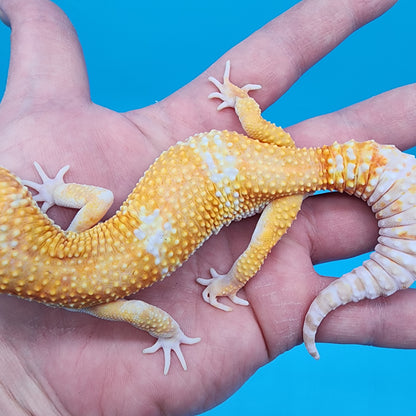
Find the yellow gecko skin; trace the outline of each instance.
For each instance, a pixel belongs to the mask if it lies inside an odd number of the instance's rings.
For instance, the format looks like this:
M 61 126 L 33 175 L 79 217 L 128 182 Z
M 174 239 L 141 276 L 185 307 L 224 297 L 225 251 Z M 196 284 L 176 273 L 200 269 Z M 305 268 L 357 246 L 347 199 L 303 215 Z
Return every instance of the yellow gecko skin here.
M 186 365 L 180 349 L 180 343 L 191 344 L 198 342 L 200 338 L 190 338 L 183 334 L 178 325 L 166 312 L 140 301 L 122 299 L 166 277 L 186 261 L 204 241 L 230 222 L 262 212 L 259 222 L 248 247 L 225 276 L 211 270 L 212 279 L 197 279 L 205 287 L 204 300 L 226 311 L 227 306 L 217 301 L 218 296 L 227 296 L 237 304 L 249 304 L 236 296 L 237 292 L 258 271 L 269 252 L 294 221 L 305 195 L 320 189 L 344 191 L 368 200 L 379 191 L 378 203 L 383 209 L 391 203 L 378 188 L 388 173 L 395 172 L 394 183 L 404 184 L 408 165 L 414 174 L 414 159 L 391 146 L 381 146 L 374 142 L 336 144 L 313 149 L 297 149 L 288 133 L 263 119 L 258 105 L 248 94 L 256 85 L 239 88 L 230 83 L 228 62 L 223 83 L 210 79 L 220 90 L 209 97 L 224 100 L 219 109 L 230 107 L 235 109 L 248 136 L 228 131 L 212 131 L 195 135 L 163 152 L 144 175 L 116 214 L 108 220 L 93 226 L 105 213 L 112 201 L 112 194 L 104 189 L 90 186 L 64 183 L 63 176 L 68 168 L 63 168 L 55 179 L 48 178 L 37 164 L 43 184 L 20 180 L 5 168 L 0 168 L 0 292 L 48 304 L 82 311 L 101 318 L 128 322 L 158 338 L 154 346 L 144 352 L 153 352 L 163 347 L 165 355 L 165 375 L 169 369 L 171 349 L 176 353 L 184 369 Z M 314 336 L 323 315 L 343 302 L 359 300 L 354 294 L 357 290 L 343 285 L 320 296 L 318 309 L 313 306 L 305 321 L 305 340 L 310 351 L 315 357 Z M 67 232 L 52 222 L 35 202 L 44 201 L 43 211 L 56 204 L 81 208 Z M 406 185 L 393 201 L 396 205 L 394 212 L 400 213 L 403 208 L 399 197 L 412 187 Z M 33 199 L 24 184 L 39 192 Z M 398 286 L 409 287 L 410 278 Z

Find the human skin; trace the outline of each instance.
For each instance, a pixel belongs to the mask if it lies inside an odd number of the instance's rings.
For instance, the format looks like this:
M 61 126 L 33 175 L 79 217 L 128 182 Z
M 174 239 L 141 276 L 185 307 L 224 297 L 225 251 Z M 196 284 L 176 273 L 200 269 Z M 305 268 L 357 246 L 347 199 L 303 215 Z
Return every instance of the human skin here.
M 374 248 L 378 229 L 370 210 L 357 199 L 334 194 L 306 199 L 295 223 L 273 251 L 257 276 L 247 286 L 241 294 L 251 302 L 249 307 L 235 307 L 231 314 L 216 310 L 202 301 L 200 286 L 195 283 L 195 277 L 206 277 L 211 266 L 225 272 L 250 240 L 256 218 L 236 223 L 208 241 L 184 266 L 168 279 L 140 293 L 138 297 L 171 313 L 189 336 L 200 336 L 202 340 L 198 345 L 182 347 L 189 369 L 185 374 L 174 357 L 169 376 L 163 376 L 162 354 L 144 356 L 140 351 L 154 343 L 149 336 L 127 325 L 102 321 L 88 316 L 50 308 L 3 295 L 0 304 L 0 413 L 18 415 L 30 411 L 35 414 L 92 415 L 98 414 L 145 415 L 197 413 L 213 406 L 227 397 L 262 365 L 302 342 L 302 323 L 313 297 L 332 280 L 319 276 L 313 269 L 313 263 L 352 256 Z M 0 0 L 3 19 L 10 21 L 12 46 L 10 69 L 6 91 L 0 106 L 0 163 L 24 179 L 37 179 L 31 163 L 36 160 L 52 174 L 70 161 L 69 181 L 99 185 L 115 191 L 115 203 L 110 216 L 125 198 L 149 164 L 168 146 L 195 133 L 219 127 L 242 131 L 232 110 L 216 113 L 216 104 L 206 99 L 213 87 L 206 81 L 209 74 L 220 78 L 227 58 L 233 64 L 232 81 L 239 86 L 253 81 L 262 85 L 253 95 L 264 109 L 281 96 L 301 74 L 356 29 L 379 15 L 395 3 L 391 0 L 359 1 L 306 0 L 271 22 L 229 52 L 199 77 L 166 99 L 150 107 L 121 114 L 91 103 L 84 59 L 74 30 L 61 10 L 47 0 Z M 410 84 L 337 112 L 302 122 L 288 129 L 299 146 L 315 146 L 351 138 L 372 138 L 382 143 L 392 143 L 403 149 L 415 145 L 416 87 Z M 416 347 L 416 298 L 413 290 L 406 290 L 388 298 L 346 306 L 329 315 L 319 329 L 317 340 L 322 342 L 352 343 L 411 348 Z M 56 209 L 51 214 L 64 228 L 74 213 Z M 188 118 L 178 121 L 178 110 Z M 357 229 L 363 237 L 357 240 Z M 244 65 L 248 61 L 257 65 Z

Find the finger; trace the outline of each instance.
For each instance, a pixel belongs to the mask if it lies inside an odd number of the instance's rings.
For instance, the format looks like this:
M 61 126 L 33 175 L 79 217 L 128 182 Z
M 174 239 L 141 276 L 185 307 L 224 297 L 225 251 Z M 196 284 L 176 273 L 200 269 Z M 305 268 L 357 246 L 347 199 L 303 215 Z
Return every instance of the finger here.
M 234 63 L 235 69 L 233 75 L 237 83 L 250 80 L 263 86 L 263 90 L 257 95 L 265 107 L 269 105 L 290 88 L 293 83 L 306 71 L 318 61 L 326 55 L 357 29 L 379 16 L 390 8 L 398 0 L 389 0 L 381 1 L 373 0 L 365 2 L 354 0 L 339 2 L 328 0 L 306 0 L 299 3 L 277 18 L 273 20 L 229 52 L 226 57 Z M 247 62 L 255 62 L 255 65 L 247 65 Z
M 174 113 L 180 108 L 188 114 L 188 119 L 199 125 L 195 126 L 190 123 L 183 128 L 183 135 L 191 134 L 198 128 L 208 129 L 212 127 L 212 121 L 207 117 L 201 121 L 200 111 L 207 103 L 207 95 L 212 92 L 212 87 L 207 81 L 208 75 L 220 78 L 224 70 L 225 60 L 230 59 L 232 63 L 232 81 L 238 85 L 243 85 L 249 82 L 261 84 L 263 89 L 253 94 L 263 109 L 272 103 L 288 89 L 307 69 L 324 56 L 355 30 L 381 14 L 393 5 L 397 0 L 373 0 L 365 2 L 354 0 L 335 2 L 331 0 L 305 0 L 269 23 L 231 50 L 198 78 L 162 102 L 157 106 L 164 109 L 165 114 Z M 212 112 L 216 119 L 222 118 L 221 128 L 239 128 L 232 112 L 225 111 L 219 114 Z M 146 122 L 138 111 L 128 113 L 134 122 Z M 178 124 L 174 128 L 178 133 Z
M 331 194 L 317 195 L 306 199 L 298 216 L 290 231 L 290 236 L 301 245 L 306 247 L 314 264 L 352 257 L 373 250 L 376 244 L 378 233 L 377 222 L 370 208 L 361 200 L 351 196 L 332 193 Z
M 0 9 L 0 19 L 5 25 L 10 27 L 10 22 L 6 14 Z
M 319 342 L 329 342 L 359 344 L 393 348 L 416 348 L 416 322 L 414 318 L 416 314 L 416 292 L 413 288 L 395 293 L 391 297 L 362 301 L 356 304 L 348 304 L 330 313 L 319 327 L 317 338 Z
M 416 83 L 384 93 L 362 102 L 336 112 L 304 121 L 288 129 L 298 145 L 309 147 L 331 143 L 336 140 L 342 142 L 351 139 L 364 140 L 373 139 L 378 142 L 394 144 L 402 148 L 406 148 L 416 145 L 414 134 L 416 127 Z M 309 198 L 304 203 L 297 222 L 301 223 L 293 230 L 301 230 L 297 238 L 309 247 L 313 261 L 317 263 L 353 256 L 374 249 L 378 232 L 377 223 L 371 210 L 364 202 L 356 198 L 343 195 L 332 194 Z
M 344 142 L 350 139 L 355 139 L 360 141 L 372 139 L 380 143 L 394 144 L 403 150 L 416 145 L 415 133 L 416 127 L 416 84 L 412 84 L 389 91 L 333 113 L 313 118 L 302 122 L 288 129 L 299 146 L 320 146 L 324 144 L 329 144 L 335 141 Z
M 75 98 L 89 98 L 89 85 L 82 52 L 75 32 L 71 24 L 63 12 L 54 4 L 46 0 L 0 0 L 0 6 L 4 20 L 9 21 L 11 28 L 11 51 L 9 73 L 4 99 L 4 103 L 19 99 L 26 99 L 26 104 L 50 101 L 54 99 L 70 101 Z

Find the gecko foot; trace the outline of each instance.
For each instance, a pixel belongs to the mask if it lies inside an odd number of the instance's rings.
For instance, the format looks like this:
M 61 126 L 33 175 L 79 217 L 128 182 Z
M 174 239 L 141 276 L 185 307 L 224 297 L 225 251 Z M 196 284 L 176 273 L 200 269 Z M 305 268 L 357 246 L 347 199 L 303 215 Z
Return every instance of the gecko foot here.
M 213 83 L 219 91 L 209 94 L 208 98 L 217 98 L 223 101 L 217 108 L 219 111 L 223 109 L 228 107 L 235 108 L 236 98 L 239 97 L 243 98 L 247 96 L 249 91 L 261 89 L 261 86 L 257 84 L 248 84 L 242 87 L 241 88 L 231 83 L 229 79 L 230 73 L 230 62 L 231 61 L 227 60 L 223 77 L 223 84 L 214 77 L 208 77 L 209 81 Z
M 44 213 L 55 204 L 54 194 L 57 187 L 61 185 L 65 184 L 63 178 L 69 169 L 69 165 L 62 167 L 58 172 L 55 178 L 49 178 L 40 165 L 36 162 L 33 163 L 43 183 L 39 183 L 27 180 L 22 181 L 23 185 L 27 186 L 37 191 L 39 193 L 35 195 L 34 194 L 33 199 L 38 202 L 43 202 L 41 209 Z
M 159 337 L 154 345 L 150 347 L 143 350 L 143 353 L 153 353 L 157 351 L 162 348 L 164 353 L 164 375 L 167 375 L 170 367 L 171 357 L 171 351 L 175 352 L 184 370 L 187 370 L 187 366 L 182 352 L 179 344 L 186 344 L 191 345 L 199 342 L 202 338 L 191 338 L 185 335 L 182 330 L 178 328 L 176 333 L 174 336 L 165 338 L 163 337 Z
M 202 294 L 204 300 L 208 303 L 215 307 L 224 311 L 231 311 L 232 308 L 217 301 L 217 296 L 227 296 L 232 302 L 236 304 L 245 306 L 249 305 L 249 302 L 237 296 L 236 293 L 239 289 L 235 289 L 231 283 L 231 279 L 229 274 L 222 275 L 217 273 L 212 267 L 210 271 L 212 278 L 210 279 L 197 278 L 197 282 L 202 285 L 207 286 L 204 290 Z

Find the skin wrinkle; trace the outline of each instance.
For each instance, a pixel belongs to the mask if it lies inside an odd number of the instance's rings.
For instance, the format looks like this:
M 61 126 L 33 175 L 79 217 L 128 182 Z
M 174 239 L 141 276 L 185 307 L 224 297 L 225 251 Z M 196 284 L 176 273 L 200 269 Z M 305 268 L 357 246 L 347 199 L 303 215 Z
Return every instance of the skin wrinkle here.
M 288 40 L 282 44 L 286 46 L 284 55 L 289 59 L 293 67 L 292 71 L 294 74 L 292 81 L 293 82 L 298 79 L 308 70 L 310 66 L 316 63 L 321 57 L 309 57 L 311 47 L 316 42 L 325 42 L 328 46 L 324 46 L 323 50 L 328 51 L 333 49 L 345 38 L 344 34 L 333 36 L 334 31 L 328 28 L 326 33 L 321 35 L 319 39 L 309 38 L 305 32 L 288 32 L 287 34 Z M 328 22 L 330 22 L 332 26 L 336 17 L 332 14 L 322 21 L 316 23 L 324 27 L 328 27 Z M 345 32 L 349 34 L 349 30 L 346 27 Z M 302 3 L 299 3 L 299 7 L 302 7 Z M 330 37 L 326 36 L 331 33 Z
M 14 407 L 13 411 L 17 411 L 16 407 L 20 407 L 20 411 L 21 410 L 26 413 L 24 409 L 22 409 L 13 393 L 11 391 L 8 387 L 9 386 L 1 381 L 0 384 L 1 389 L 2 389 L 9 400 L 7 401 L 11 402 L 13 407 Z M 6 404 L 2 403 L 2 407 L 3 406 Z M 11 410 L 10 408 L 9 411 Z
M 318 234 L 319 228 L 317 224 L 316 217 L 311 207 L 313 203 L 312 197 L 303 201 L 302 208 L 299 212 L 296 220 L 293 225 L 300 221 L 305 228 L 302 233 L 302 238 L 296 239 L 297 243 L 304 247 L 310 254 L 313 262 L 315 250 L 314 237 Z
M 374 248 L 377 238 L 377 223 L 370 209 L 361 201 L 348 196 L 335 193 L 329 193 L 325 194 L 312 196 L 305 201 L 296 222 L 301 220 L 304 228 L 299 238 L 302 245 L 306 244 L 310 251 L 313 264 L 318 264 L 343 258 L 345 254 L 338 254 L 342 249 L 333 251 L 332 255 L 324 257 L 318 253 L 324 252 L 323 248 L 328 249 L 326 242 L 327 233 L 331 226 L 328 224 L 334 224 L 337 220 L 337 216 L 332 215 L 336 207 L 339 212 L 340 208 L 346 213 L 343 215 L 344 221 L 352 224 L 352 228 L 347 226 L 347 235 L 340 240 L 338 245 L 345 245 L 344 241 L 353 238 L 357 243 L 350 250 L 348 254 L 351 257 L 368 252 Z M 357 208 L 362 210 L 368 216 L 365 220 L 361 220 L 359 225 L 356 217 L 351 215 Z M 366 231 L 359 235 L 352 231 L 357 227 Z M 374 235 L 374 241 L 367 242 L 369 234 Z M 322 218 L 326 219 L 325 227 L 317 225 L 322 223 Z M 361 236 L 365 236 L 365 241 Z
M 377 0 L 373 0 L 373 7 L 368 6 L 370 2 L 367 0 L 355 1 L 347 0 L 343 2 L 349 5 L 349 7 L 345 6 L 345 10 L 349 11 L 351 15 L 353 23 L 352 30 L 355 31 L 365 24 L 374 19 L 374 15 L 378 16 L 382 14 L 391 8 L 399 0 L 392 0 L 387 5 L 387 2 L 382 4 Z M 366 7 L 362 7 L 363 3 Z
M 337 112 L 342 123 L 342 124 L 346 126 L 346 132 L 352 131 L 351 132 L 352 135 L 356 131 L 363 131 L 368 130 L 367 126 L 368 122 L 365 118 L 363 118 L 361 109 L 359 104 L 357 105 L 353 105 Z M 383 114 L 375 109 L 371 112 L 374 114 L 380 119 L 379 122 L 380 125 L 389 125 L 389 123 L 383 123 Z M 371 106 L 372 101 L 374 97 L 370 97 L 367 102 Z
M 95 386 L 93 393 L 100 409 L 106 409 L 106 398 L 108 400 L 111 395 L 111 384 L 105 383 L 104 380 L 106 380 L 107 368 L 111 367 L 110 361 L 112 356 L 111 349 L 107 349 L 103 358 L 99 364 L 94 360 L 93 366 L 97 366 L 100 375 L 105 374 L 102 376 L 103 382 Z M 94 341 L 94 334 L 102 337 L 103 335 L 98 328 L 91 327 L 89 335 L 85 342 L 80 347 L 79 354 L 74 359 L 75 363 L 73 368 L 78 368 L 82 371 L 84 362 L 91 360 L 90 354 L 91 350 L 90 346 Z M 78 414 L 82 411 L 80 410 L 87 411 L 87 403 L 83 404 L 83 401 L 87 402 L 85 395 L 82 395 L 74 411 L 74 414 Z M 112 328 L 108 328 L 106 334 L 107 337 L 111 334 Z M 106 394 L 106 389 L 108 389 L 110 393 Z M 112 348 L 118 348 L 115 344 Z M 84 387 L 84 381 L 80 388 Z M 100 414 L 106 414 L 104 412 Z
M 258 328 L 265 351 L 267 358 L 268 361 L 271 361 L 272 353 L 270 348 L 269 345 L 271 346 L 268 341 L 267 343 L 267 337 L 264 330 L 263 329 L 262 320 L 260 316 L 256 312 L 256 308 L 249 306 L 250 310 Z M 246 297 L 247 295 L 247 291 L 244 291 L 245 295 Z
M 293 338 L 296 338 L 298 344 L 302 344 L 302 338 L 297 329 L 299 322 L 298 318 L 294 318 L 277 316 L 270 321 L 272 322 L 267 322 L 267 324 L 263 324 L 265 330 L 261 329 L 267 353 L 268 361 L 271 361 L 281 354 L 290 350 L 293 342 Z M 281 343 L 280 347 L 278 351 L 273 347 L 273 343 L 271 342 L 266 334 L 266 330 L 270 325 L 273 327 L 281 327 L 280 331 L 275 331 L 274 336 L 279 336 Z M 278 306 L 282 309 L 289 306 L 291 310 L 293 305 L 298 304 L 298 302 L 283 302 Z
M 388 94 L 394 97 L 404 91 L 410 91 L 406 95 L 406 99 L 402 98 L 400 101 L 400 106 L 394 110 L 399 114 L 406 114 L 406 122 L 416 126 L 416 84 L 411 84 L 406 86 L 397 88 L 381 95 L 384 96 Z M 389 117 L 385 112 L 380 110 L 378 106 L 380 95 L 373 98 L 376 103 L 374 111 L 378 118 L 378 122 L 380 126 L 390 126 L 393 135 L 395 131 L 400 135 L 400 128 L 403 122 L 400 118 L 396 117 L 391 120 L 391 116 Z M 362 122 L 364 128 L 368 129 L 370 124 L 365 117 Z M 415 144 L 412 143 L 404 146 L 398 146 L 402 151 Z M 364 117 L 364 113 L 357 110 L 358 117 Z M 386 138 L 383 142 L 386 142 L 390 139 Z
M 385 333 L 386 327 L 386 308 L 386 298 L 378 298 L 373 306 L 369 301 L 365 308 L 372 308 L 379 317 L 378 321 L 370 331 L 366 341 L 365 340 L 365 345 L 377 345 L 377 333 Z
M 302 343 L 302 337 L 297 329 L 299 325 L 290 326 L 290 333 L 287 332 L 287 328 L 278 330 L 281 322 L 303 322 L 303 320 L 298 318 L 291 319 L 285 315 L 277 314 L 274 319 L 259 306 L 266 304 L 271 306 L 274 304 L 278 305 L 280 310 L 285 310 L 284 305 L 290 305 L 299 304 L 299 302 L 283 302 L 274 300 L 285 298 L 281 293 L 284 288 L 287 292 L 294 289 L 284 283 L 293 280 L 291 276 L 287 276 L 287 272 L 280 270 L 278 258 L 273 262 L 267 262 L 260 271 L 259 276 L 255 276 L 246 286 L 245 292 L 250 303 L 250 307 L 255 316 L 257 324 L 261 332 L 267 354 L 268 360 L 272 360 L 282 353 L 290 349 L 288 346 L 296 339 L 296 344 Z M 293 230 L 296 226 L 297 220 L 296 220 L 290 230 L 279 242 L 279 246 L 290 244 L 304 246 L 293 237 Z M 278 297 L 266 289 L 268 286 L 273 287 L 277 278 L 280 284 L 276 289 L 280 292 Z M 282 338 L 286 339 L 285 345 L 277 350 L 276 349 L 272 340 L 277 337 L 282 344 Z M 272 259 L 281 248 L 274 247 L 267 258 Z M 266 295 L 257 300 L 259 285 Z M 311 264 L 311 277 L 315 277 L 316 275 Z M 316 279 L 311 279 L 312 284 L 315 284 Z M 276 331 L 274 323 L 279 323 Z M 312 301 L 311 297 L 308 301 Z M 282 334 L 279 338 L 279 333 Z
M 416 126 L 416 103 L 415 95 L 416 83 L 404 87 L 400 87 L 370 98 L 340 110 L 322 116 L 318 116 L 294 125 L 287 129 L 295 139 L 298 146 L 320 145 L 337 140 L 341 142 L 354 138 L 363 138 L 372 139 L 380 143 L 388 143 L 392 137 L 401 137 L 400 143 L 397 147 L 402 150 L 413 146 L 413 134 L 409 134 L 409 129 L 405 126 L 412 125 Z M 400 101 L 410 102 L 406 107 L 405 112 L 398 108 L 397 101 L 398 96 L 402 97 Z M 390 108 L 389 112 L 384 111 L 385 107 Z M 412 107 L 412 100 L 415 105 Z
M 386 347 L 384 348 L 396 347 L 397 337 L 401 337 L 404 331 L 411 331 L 414 335 L 414 329 L 390 324 L 396 320 L 398 315 L 406 323 L 406 316 L 414 316 L 414 309 L 409 311 L 399 308 L 400 302 L 397 302 L 398 299 L 414 295 L 415 289 L 408 289 L 405 291 L 400 291 L 388 297 L 382 297 L 371 300 L 363 300 L 357 303 L 351 303 L 340 307 L 334 311 L 323 321 L 318 330 L 317 338 L 321 342 L 325 342 L 347 344 L 353 344 L 358 343 L 364 345 Z M 359 319 L 364 313 L 369 316 L 377 316 L 377 322 L 369 322 Z M 414 340 L 409 342 L 409 346 L 403 345 L 399 348 L 414 348 Z M 334 278 L 327 278 L 331 281 L 337 280 Z M 362 334 L 366 334 L 365 339 Z
M 379 314 L 380 318 L 374 326 L 370 326 L 369 335 L 365 341 L 366 345 L 379 346 L 385 346 L 385 341 L 382 336 L 382 334 L 391 333 L 392 329 L 396 334 L 392 334 L 392 340 L 391 344 L 394 345 L 394 338 L 401 335 L 399 329 L 391 326 L 392 315 L 397 314 L 401 316 L 401 311 L 397 311 L 395 306 L 392 305 L 392 301 L 389 296 L 388 298 L 378 298 L 374 304 L 374 305 L 367 301 L 365 307 L 369 309 L 374 313 Z M 391 296 L 395 297 L 407 296 L 406 292 L 398 292 Z M 410 293 L 416 289 L 408 289 Z M 407 348 L 414 348 L 412 344 Z M 406 349 L 406 346 L 401 347 Z
M 60 86 L 61 96 L 79 96 L 89 100 L 89 85 L 88 78 L 84 76 L 81 83 L 78 76 L 72 83 L 70 78 L 66 77 L 62 78 L 61 72 L 58 67 L 53 66 L 58 63 L 63 64 L 60 60 L 67 55 L 62 50 L 63 45 L 73 48 L 73 42 L 65 42 L 64 40 L 68 38 L 75 38 L 76 34 L 75 30 L 66 17 L 66 16 L 60 13 L 56 5 L 52 6 L 56 8 L 52 14 L 50 8 L 43 13 L 43 5 L 38 6 L 32 3 L 28 6 L 34 8 L 32 12 L 20 14 L 20 13 L 13 14 L 16 24 L 16 28 L 12 28 L 11 37 L 11 47 L 12 51 L 10 63 L 9 77 L 6 90 L 6 94 L 9 99 L 8 89 L 12 90 L 14 94 L 22 89 L 15 86 L 21 86 L 20 79 L 30 77 L 33 81 L 25 84 L 26 93 L 28 87 L 35 88 L 36 94 L 40 94 L 44 95 L 45 91 L 41 88 L 36 88 L 37 84 L 43 87 L 46 83 L 40 83 L 38 78 L 39 72 L 44 73 L 45 69 L 49 75 L 49 85 L 54 85 L 54 72 L 59 77 L 55 80 L 61 79 Z M 53 33 L 53 42 L 47 42 L 57 48 L 59 44 L 59 51 L 46 67 L 43 59 L 39 58 L 39 50 L 43 47 L 42 44 L 36 44 L 30 50 L 30 56 L 27 56 L 27 50 L 23 51 L 20 45 L 25 42 L 33 43 L 34 39 L 29 34 L 33 31 L 30 27 L 36 27 L 35 31 L 39 31 L 44 34 Z M 67 62 L 68 66 L 76 66 L 80 65 L 85 71 L 85 63 L 83 59 L 74 63 L 73 59 Z M 56 89 L 47 90 L 47 95 L 51 98 L 56 96 Z M 18 59 L 18 55 L 25 54 L 25 60 Z M 82 50 L 78 42 L 77 47 L 80 51 Z M 30 61 L 30 66 L 24 63 Z M 55 27 L 59 27 L 58 32 Z M 64 36 L 59 36 L 62 32 Z M 21 95 L 25 94 L 22 90 Z
M 288 317 L 287 319 L 278 321 L 280 326 L 282 322 L 287 324 L 286 329 L 282 334 L 281 338 L 286 340 L 281 348 L 281 353 L 288 352 L 291 348 L 292 343 L 292 339 L 297 339 L 297 345 L 302 344 L 302 338 L 299 334 L 297 330 L 293 329 L 299 325 L 299 320 L 295 318 Z M 285 303 L 284 305 L 292 307 L 296 303 Z M 276 355 L 272 355 L 268 358 L 272 359 L 276 358 Z
M 331 314 L 323 321 L 318 330 L 317 337 L 321 342 L 329 342 L 353 344 L 354 340 L 349 337 L 350 332 L 349 327 L 352 325 L 358 325 L 361 327 L 367 327 L 366 331 L 367 335 L 365 339 L 361 339 L 360 345 L 375 346 L 379 345 L 378 340 L 379 334 L 385 334 L 385 328 L 392 328 L 386 322 L 386 318 L 392 312 L 387 310 L 390 303 L 389 298 L 385 298 L 381 297 L 373 300 L 363 300 L 357 303 L 351 303 L 340 307 Z M 350 315 L 360 314 L 359 310 L 364 309 L 370 314 L 376 314 L 379 318 L 375 324 L 369 326 L 363 321 L 353 320 L 351 323 Z M 332 327 L 338 325 L 343 328 L 343 332 L 339 332 L 335 337 L 328 337 Z M 333 281 L 336 279 L 328 276 L 328 280 Z M 396 293 L 390 297 L 393 298 L 400 293 Z M 385 339 L 382 345 L 385 346 Z
M 21 370 L 28 376 L 31 382 L 30 393 L 32 394 L 34 393 L 33 384 L 36 388 L 36 391 L 42 393 L 42 397 L 46 399 L 56 415 L 63 415 L 68 413 L 62 413 L 64 406 L 56 396 L 53 401 L 48 392 L 49 389 L 46 389 L 38 377 L 38 372 L 33 372 L 32 370 L 19 355 L 16 348 L 9 342 L 7 347 L 13 355 L 19 365 Z M 5 388 L 8 393 L 9 397 L 27 414 L 35 414 L 28 406 L 28 398 L 24 398 L 23 400 L 18 399 L 6 385 L 2 382 L 0 382 Z M 39 401 L 33 400 L 33 404 L 39 405 Z M 46 380 L 43 380 L 43 382 L 48 384 Z
M 169 141 L 168 145 L 174 145 L 178 140 L 182 140 L 186 137 L 179 137 L 174 134 L 175 128 L 171 127 L 178 123 L 174 120 L 169 119 L 171 118 L 166 119 L 166 114 L 175 114 L 172 112 L 165 112 L 164 109 L 165 104 L 163 99 L 162 101 L 142 110 L 140 116 L 137 116 L 134 111 L 129 111 L 122 114 L 132 125 L 136 127 L 138 131 L 155 152 L 152 152 L 156 155 L 160 154 L 160 149 L 166 146 L 158 140 L 158 137 L 165 137 L 166 135 L 169 137 Z M 155 111 L 151 114 L 147 111 L 151 108 Z M 157 130 L 155 135 L 155 129 Z
M 263 30 L 274 32 L 273 27 L 278 24 L 285 26 L 287 19 L 291 24 L 286 30 L 282 29 L 280 34 L 281 38 L 277 39 L 279 43 L 279 50 L 287 51 L 281 55 L 293 63 L 287 69 L 283 66 L 279 65 L 279 79 L 285 79 L 286 85 L 281 88 L 279 96 L 289 89 L 292 84 L 309 68 L 337 46 L 352 32 L 374 18 L 374 12 L 370 13 L 367 9 L 362 15 L 358 12 L 362 7 L 340 7 L 339 2 L 335 2 L 330 5 L 336 5 L 333 11 L 329 12 L 327 3 L 323 1 L 324 18 L 314 11 L 313 17 L 319 15 L 319 21 L 315 24 L 328 28 L 326 33 L 333 34 L 335 28 L 342 27 L 342 31 L 338 32 L 336 36 L 329 37 L 322 35 L 317 39 L 308 35 L 308 31 L 311 27 L 310 19 L 305 26 L 303 19 L 303 9 L 305 9 L 305 13 L 309 13 L 309 1 L 303 1 L 295 5 L 286 13 L 266 25 L 257 32 L 261 34 Z M 326 46 L 321 47 L 322 53 L 318 57 L 315 54 L 307 55 L 314 51 L 313 45 L 329 39 L 332 39 Z M 339 24 L 334 24 L 334 13 L 339 10 L 343 11 L 343 16 Z M 298 26 L 293 23 L 292 14 L 296 16 L 295 20 L 300 20 L 303 24 L 303 30 L 299 31 L 293 30 Z M 379 2 L 375 2 L 379 14 L 383 11 L 388 9 L 388 6 L 380 7 Z M 275 87 L 272 85 L 264 85 L 264 90 L 273 91 Z M 319 2 L 314 1 L 314 10 L 319 9 Z M 350 10 L 350 20 L 345 15 L 345 10 Z M 343 3 L 355 5 L 355 2 L 348 1 Z M 347 24 L 340 24 L 348 20 L 351 22 Z M 270 103 L 261 107 L 265 109 Z M 275 80 L 275 83 L 280 84 L 279 80 Z M 305 43 L 312 43 L 306 47 Z

